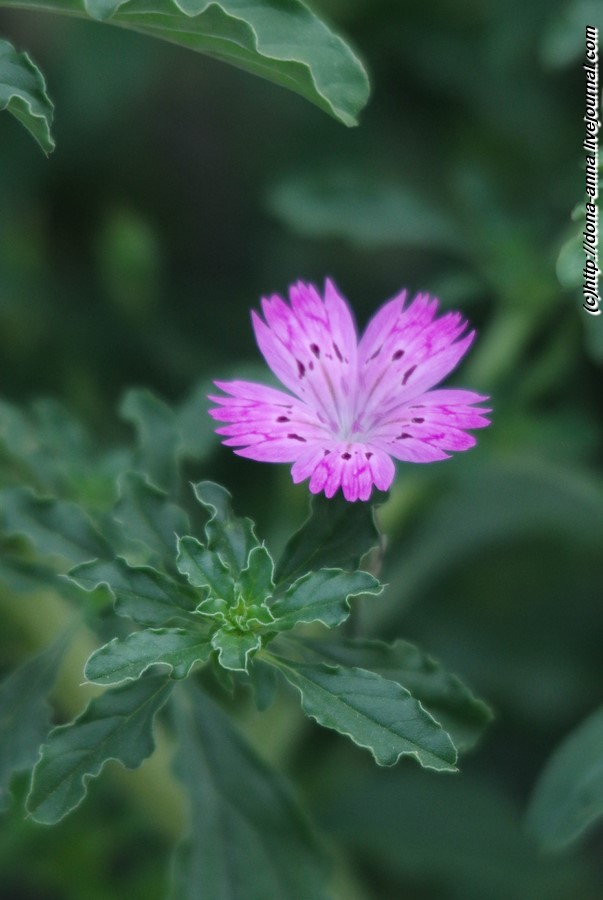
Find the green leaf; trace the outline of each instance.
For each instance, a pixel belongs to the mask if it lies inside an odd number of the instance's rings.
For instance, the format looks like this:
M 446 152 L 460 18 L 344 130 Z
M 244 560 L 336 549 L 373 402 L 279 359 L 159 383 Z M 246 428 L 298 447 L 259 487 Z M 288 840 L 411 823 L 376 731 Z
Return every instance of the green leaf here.
M 199 588 L 208 589 L 211 597 L 222 599 L 230 603 L 234 603 L 234 581 L 229 569 L 222 561 L 218 554 L 209 550 L 197 541 L 194 537 L 186 536 L 178 540 L 178 551 L 177 566 L 180 573 L 186 576 L 192 585 Z
M 4 553 L 0 560 L 0 582 L 10 590 L 16 593 L 30 593 L 50 587 L 60 591 L 63 586 L 56 572 L 49 567 L 31 560 L 24 560 Z
M 452 254 L 466 254 L 466 246 L 454 215 L 450 214 L 435 201 L 393 180 L 371 175 L 364 166 L 353 169 L 340 166 L 315 174 L 294 176 L 276 184 L 270 193 L 268 203 L 275 216 L 297 234 L 314 238 L 342 238 L 362 247 L 394 247 L 441 248 Z
M 199 621 L 194 612 L 200 598 L 195 594 L 194 590 L 149 567 L 131 567 L 123 560 L 119 558 L 109 562 L 95 561 L 75 567 L 68 574 L 68 578 L 87 591 L 91 591 L 102 584 L 106 584 L 115 599 L 115 609 L 118 615 L 131 618 L 139 624 L 155 627 L 162 627 L 176 621 L 190 622 Z
M 356 569 L 364 555 L 379 544 L 379 533 L 375 524 L 372 505 L 364 503 L 350 504 L 338 495 L 331 499 L 319 495 L 312 498 L 309 518 L 287 543 L 276 570 L 275 580 L 278 585 L 290 583 L 300 576 L 312 570 L 335 567 L 346 569 Z
M 7 40 L 0 39 L 0 110 L 6 109 L 27 128 L 47 155 L 54 150 L 55 144 L 51 131 L 54 110 L 53 105 L 47 94 L 44 78 L 41 72 L 26 53 L 18 53 Z
M 212 381 L 206 381 L 198 385 L 192 392 L 180 405 L 176 411 L 178 428 L 180 435 L 180 451 L 182 458 L 198 461 L 204 459 L 215 449 L 215 441 L 214 422 L 207 412 L 211 404 L 207 396 L 215 389 Z
M 92 654 L 85 665 L 84 674 L 88 681 L 101 685 L 116 684 L 126 680 L 136 679 L 146 672 L 149 667 L 158 664 L 168 666 L 172 679 L 185 679 L 196 662 L 206 662 L 212 650 L 208 635 L 198 631 L 187 631 L 180 629 L 166 629 L 146 630 L 131 633 L 124 641 L 116 638 Z
M 403 687 L 374 673 L 358 668 L 299 663 L 265 653 L 262 658 L 277 667 L 288 681 L 300 691 L 304 713 L 325 727 L 333 729 L 349 737 L 357 744 L 370 750 L 377 763 L 384 766 L 394 765 L 401 756 L 412 756 L 424 767 L 444 771 L 456 771 L 456 750 L 448 735 L 432 717 Z
M 43 651 L 27 661 L 8 676 L 0 686 L 0 733 L 4 736 L 0 743 L 0 813 L 9 806 L 9 783 L 13 773 L 30 769 L 37 760 L 40 746 L 46 738 L 50 727 L 52 710 L 46 698 L 53 685 L 69 638 L 64 635 Z
M 540 777 L 533 794 L 527 814 L 527 825 L 529 830 L 547 850 L 558 850 L 578 839 L 592 824 L 603 816 L 603 707 L 592 715 L 565 739 L 553 753 Z
M 193 485 L 195 494 L 200 503 L 211 511 L 205 530 L 209 549 L 219 555 L 236 578 L 247 565 L 250 552 L 259 543 L 254 533 L 253 523 L 247 518 L 236 518 L 230 506 L 231 496 L 227 490 L 212 482 L 206 481 Z
M 15 487 L 3 490 L 0 494 L 0 520 L 6 533 L 25 535 L 42 555 L 61 556 L 73 564 L 96 558 L 110 558 L 113 554 L 111 548 L 102 536 L 96 531 L 87 515 L 75 504 L 62 500 L 36 497 L 28 488 Z
M 140 389 L 132 389 L 126 393 L 120 405 L 120 415 L 136 427 L 138 439 L 137 467 L 147 474 L 154 484 L 168 491 L 174 491 L 178 482 L 178 453 L 180 438 L 173 410 L 148 390 Z
M 277 598 L 270 608 L 272 614 L 276 620 L 275 628 L 280 631 L 294 627 L 299 623 L 321 622 L 329 628 L 339 625 L 346 620 L 350 612 L 348 598 L 367 593 L 378 594 L 382 589 L 378 581 L 371 575 L 365 572 L 346 573 L 339 569 L 322 569 L 317 572 L 308 573 L 289 587 L 285 594 Z
M 173 685 L 164 675 L 145 678 L 110 689 L 99 697 L 92 700 L 84 712 L 71 723 L 54 729 L 42 749 L 40 758 L 34 770 L 32 786 L 27 802 L 27 809 L 35 821 L 46 824 L 56 823 L 77 806 L 85 797 L 88 780 L 99 775 L 105 763 L 113 758 L 128 768 L 136 768 L 154 751 L 153 724 L 155 715 L 167 700 Z
M 257 633 L 250 631 L 236 631 L 226 626 L 217 630 L 212 637 L 212 646 L 218 653 L 218 662 L 223 668 L 234 671 L 247 671 L 250 658 L 261 647 L 261 636 Z
M 367 74 L 359 59 L 342 39 L 331 31 L 301 0 L 256 0 L 250 3 L 239 0 L 105 0 L 86 0 L 83 7 L 90 17 L 163 39 L 222 60 L 296 92 L 344 124 L 350 126 L 357 124 L 357 116 L 368 100 L 369 86 Z M 59 12 L 81 16 L 83 12 L 81 0 L 1 0 L 0 5 Z
M 295 642 L 309 648 L 321 658 L 326 658 L 327 662 L 366 669 L 397 683 L 409 691 L 444 729 L 450 736 L 459 751 L 465 751 L 475 744 L 486 726 L 492 719 L 492 714 L 487 705 L 475 697 L 459 678 L 445 670 L 443 666 L 414 645 L 402 640 L 389 644 L 380 641 L 345 639 L 337 641 L 307 638 Z
M 149 483 L 145 476 L 134 472 L 129 472 L 120 477 L 119 482 L 120 497 L 114 511 L 115 518 L 122 523 L 125 534 L 130 543 L 134 540 L 140 547 L 147 563 L 162 563 L 168 569 L 174 569 L 177 546 L 177 536 L 190 530 L 190 523 L 184 510 L 169 501 L 164 491 Z
M 261 606 L 272 596 L 274 590 L 273 579 L 274 564 L 272 558 L 264 545 L 252 548 L 249 555 L 247 567 L 241 573 L 238 579 L 237 588 L 247 604 Z
M 175 766 L 190 803 L 189 836 L 176 852 L 172 900 L 216 900 L 220 898 L 232 900 L 327 900 L 328 866 L 287 782 L 259 758 L 219 708 L 197 689 L 190 689 L 190 708 L 180 710 L 177 722 L 180 741 Z

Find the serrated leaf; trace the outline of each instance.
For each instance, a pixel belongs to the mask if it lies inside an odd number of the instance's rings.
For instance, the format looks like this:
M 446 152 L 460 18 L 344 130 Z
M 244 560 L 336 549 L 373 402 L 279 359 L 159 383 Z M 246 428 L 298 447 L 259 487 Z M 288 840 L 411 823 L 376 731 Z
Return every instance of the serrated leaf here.
M 559 745 L 547 763 L 534 791 L 527 814 L 527 827 L 546 850 L 558 850 L 575 841 L 595 822 L 603 816 L 603 707 L 586 720 Z
M 231 506 L 231 496 L 226 489 L 212 482 L 206 481 L 193 485 L 195 494 L 200 503 L 210 510 L 210 517 L 205 528 L 209 550 L 219 554 L 223 562 L 227 564 L 235 578 L 246 567 L 251 550 L 259 544 L 254 532 L 253 523 L 247 518 L 239 518 L 234 515 Z
M 358 114 L 367 102 L 370 90 L 367 74 L 359 59 L 342 39 L 328 28 L 301 0 L 255 0 L 249 3 L 236 0 L 112 0 L 85 0 L 84 9 L 93 18 L 169 41 L 229 63 L 296 92 L 347 126 L 356 125 Z M 1 0 L 0 6 L 14 6 L 82 15 L 82 0 Z
M 0 734 L 4 735 L 0 743 L 0 813 L 9 806 L 9 784 L 13 773 L 31 768 L 37 760 L 40 746 L 47 736 L 50 727 L 52 710 L 47 701 L 47 696 L 53 685 L 68 642 L 68 635 L 63 635 L 43 651 L 27 661 L 8 676 L 0 686 Z
M 212 646 L 218 653 L 218 662 L 223 668 L 233 671 L 247 671 L 250 656 L 261 647 L 261 635 L 251 631 L 247 632 L 233 631 L 226 626 L 217 630 L 213 635 L 211 640 Z
M 317 572 L 311 572 L 299 579 L 287 589 L 284 595 L 277 597 L 270 609 L 276 621 L 275 628 L 280 631 L 292 628 L 301 623 L 320 622 L 329 627 L 336 627 L 349 617 L 350 609 L 348 601 L 350 597 L 366 593 L 377 594 L 383 590 L 377 579 L 365 572 L 346 573 L 339 569 L 322 569 Z
M 135 472 L 127 472 L 119 478 L 120 497 L 114 509 L 115 518 L 122 524 L 126 538 L 137 543 L 140 547 L 146 563 L 161 563 L 166 569 L 174 569 L 177 546 L 177 536 L 185 533 L 191 529 L 188 517 L 184 510 L 169 500 L 165 492 L 150 483 L 145 476 Z
M 53 105 L 47 94 L 44 76 L 26 53 L 20 53 L 7 41 L 0 38 L 0 110 L 6 109 L 27 128 L 47 155 L 55 149 L 55 143 L 51 132 L 54 110 Z
M 130 634 L 124 641 L 116 638 L 93 653 L 86 662 L 84 673 L 89 682 L 105 685 L 114 684 L 127 680 L 140 678 L 151 665 L 166 665 L 171 671 L 171 678 L 182 679 L 187 677 L 195 662 L 206 662 L 211 652 L 212 648 L 208 634 L 204 634 L 200 630 L 188 631 L 181 629 L 147 629 Z
M 273 577 L 274 566 L 273 561 L 265 546 L 261 545 L 252 549 L 249 555 L 246 568 L 240 574 L 237 584 L 238 590 L 245 599 L 246 603 L 261 606 L 270 598 L 274 590 Z
M 138 439 L 137 467 L 149 476 L 152 483 L 167 491 L 175 490 L 178 480 L 178 452 L 180 439 L 173 410 L 151 392 L 144 389 L 132 389 L 125 394 L 120 405 L 120 415 L 136 427 Z
M 195 594 L 194 590 L 149 567 L 131 567 L 123 560 L 119 558 L 108 562 L 95 561 L 78 566 L 71 570 L 67 577 L 85 590 L 90 591 L 105 583 L 115 598 L 115 610 L 118 615 L 131 618 L 139 624 L 155 627 L 161 627 L 176 621 L 190 622 L 199 620 L 193 614 L 200 598 Z
M 193 537 L 186 536 L 178 540 L 178 548 L 177 567 L 181 574 L 187 577 L 193 586 L 209 590 L 211 598 L 219 598 L 230 603 L 234 602 L 234 580 L 229 569 L 222 561 L 218 554 L 209 550 Z
M 154 751 L 153 724 L 155 715 L 167 700 L 174 683 L 164 676 L 146 677 L 108 690 L 103 695 L 92 700 L 84 712 L 71 723 L 54 729 L 42 749 L 40 758 L 34 770 L 32 786 L 27 802 L 27 809 L 35 821 L 46 824 L 56 823 L 77 806 L 85 797 L 88 779 L 98 776 L 107 760 L 117 760 L 128 768 L 136 768 Z
M 329 500 L 321 495 L 312 498 L 310 516 L 287 543 L 277 567 L 275 580 L 278 585 L 288 584 L 310 571 L 325 568 L 357 569 L 362 557 L 379 544 L 379 533 L 375 525 L 373 507 L 369 504 L 351 504 L 338 495 Z
M 27 537 L 42 555 L 61 556 L 73 564 L 83 562 L 95 558 L 110 558 L 113 554 L 111 547 L 93 526 L 89 518 L 79 506 L 63 500 L 37 497 L 28 488 L 16 487 L 6 489 L 0 492 L 0 517 L 4 531 L 8 534 L 21 534 Z
M 328 662 L 367 669 L 401 685 L 411 693 L 444 729 L 451 737 L 458 750 L 462 752 L 474 745 L 486 726 L 492 719 L 492 714 L 487 705 L 475 697 L 457 676 L 450 673 L 439 663 L 414 645 L 402 640 L 389 644 L 376 640 L 343 639 L 338 641 L 307 638 L 296 642 L 309 649 Z
M 191 707 L 181 710 L 177 720 L 180 747 L 175 765 L 177 774 L 183 782 L 190 805 L 189 836 L 176 852 L 171 897 L 175 900 L 277 900 L 328 900 L 327 881 L 328 865 L 285 779 L 259 759 L 228 718 L 207 696 L 195 689 L 190 694 Z
M 300 663 L 266 654 L 262 657 L 277 667 L 288 681 L 300 691 L 304 713 L 325 727 L 333 729 L 349 737 L 359 746 L 369 749 L 379 765 L 393 766 L 401 756 L 412 756 L 424 767 L 444 771 L 456 771 L 456 750 L 449 736 L 424 708 L 401 686 L 374 673 L 358 668 Z

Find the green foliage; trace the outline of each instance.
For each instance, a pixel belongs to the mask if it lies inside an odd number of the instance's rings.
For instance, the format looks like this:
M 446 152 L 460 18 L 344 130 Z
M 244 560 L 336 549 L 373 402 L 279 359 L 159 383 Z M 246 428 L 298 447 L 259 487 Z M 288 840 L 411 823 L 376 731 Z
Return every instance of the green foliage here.
M 443 771 L 456 771 L 457 752 L 448 734 L 407 690 L 396 683 L 364 669 L 320 664 L 305 664 L 272 656 L 268 658 L 301 694 L 304 712 L 325 727 L 333 729 L 348 736 L 358 745 L 369 749 L 379 765 L 393 766 L 401 756 L 413 756 L 425 767 Z
M 536 785 L 527 814 L 527 824 L 530 832 L 546 850 L 558 850 L 575 841 L 603 815 L 603 755 L 601 751 L 603 744 L 603 710 L 599 709 L 566 738 L 554 752 L 544 769 Z
M 137 768 L 154 750 L 153 727 L 154 717 L 166 701 L 171 691 L 172 684 L 161 675 L 146 678 L 108 690 L 102 696 L 91 701 L 86 710 L 70 724 L 56 727 L 50 734 L 35 768 L 27 808 L 34 820 L 46 824 L 56 823 L 78 805 L 85 797 L 88 779 L 98 776 L 106 761 L 115 759 L 128 768 Z
M 0 513 L 5 533 L 26 536 L 43 556 L 58 556 L 72 562 L 83 562 L 97 557 L 106 558 L 112 555 L 110 546 L 95 528 L 86 513 L 75 504 L 54 498 L 38 498 L 28 488 L 6 488 L 1 494 L 1 509 Z
M 379 641 L 358 639 L 320 640 L 307 638 L 301 646 L 310 650 L 319 657 L 333 663 L 367 669 L 399 684 L 411 693 L 432 716 L 447 732 L 460 752 L 468 750 L 482 734 L 484 729 L 492 719 L 492 713 L 484 702 L 476 698 L 461 680 L 446 670 L 443 666 L 414 645 L 402 640 L 389 644 Z
M 280 586 L 287 584 L 311 570 L 339 566 L 345 569 L 357 568 L 363 556 L 379 544 L 379 535 L 375 523 L 372 505 L 360 503 L 351 505 L 338 495 L 328 501 L 322 494 L 312 498 L 310 516 L 288 542 L 279 561 L 275 575 L 276 582 Z
M 139 624 L 155 627 L 161 627 L 174 622 L 189 623 L 193 617 L 198 599 L 193 591 L 189 587 L 150 567 L 130 567 L 123 559 L 117 558 L 110 562 L 95 561 L 76 567 L 69 572 L 69 578 L 85 590 L 91 591 L 100 585 L 106 584 L 115 599 L 115 609 L 118 615 L 131 618 Z
M 233 577 L 237 577 L 247 565 L 249 554 L 258 543 L 253 529 L 253 525 L 249 519 L 239 519 L 234 516 L 230 503 L 230 494 L 220 486 L 207 481 L 194 485 L 195 494 L 200 503 L 211 512 L 205 529 L 208 549 L 217 555 L 230 570 Z
M 276 628 L 282 631 L 301 623 L 319 622 L 328 627 L 334 627 L 341 624 L 348 618 L 350 612 L 348 598 L 364 594 L 378 594 L 382 589 L 377 579 L 365 572 L 347 573 L 337 569 L 321 569 L 316 572 L 311 572 L 294 582 L 283 595 L 278 595 L 271 607 L 271 612 L 276 620 Z
M 2 0 L 0 6 L 15 6 L 88 17 L 160 38 L 225 61 L 297 92 L 346 125 L 356 125 L 358 113 L 367 102 L 369 91 L 368 77 L 360 61 L 342 39 L 337 36 L 300 0 L 281 0 L 278 5 L 266 0 L 243 3 L 239 0 L 143 0 L 85 0 L 83 5 L 76 0 Z
M 9 785 L 13 773 L 31 769 L 38 757 L 40 744 L 44 741 L 50 728 L 52 710 L 46 698 L 52 687 L 67 644 L 67 636 L 62 636 L 42 652 L 28 660 L 8 676 L 0 686 L 0 730 L 4 737 L 0 745 L 0 812 L 4 812 L 9 804 Z
M 188 516 L 181 507 L 171 502 L 164 492 L 149 482 L 146 476 L 138 473 L 128 472 L 119 478 L 119 498 L 114 509 L 114 517 L 121 527 L 124 546 L 140 556 L 145 563 L 173 569 L 177 535 L 187 532 L 190 528 Z
M 53 105 L 47 94 L 44 78 L 41 72 L 26 53 L 18 53 L 8 41 L 0 39 L 0 111 L 6 109 L 25 126 L 47 155 L 54 150 L 55 144 L 51 131 L 54 110 Z
M 176 679 L 186 678 L 196 662 L 206 662 L 211 651 L 211 645 L 206 636 L 196 631 L 191 632 L 181 629 L 146 629 L 131 634 L 124 640 L 115 639 L 95 652 L 87 661 L 84 671 L 86 677 L 90 682 L 106 685 L 139 678 L 153 665 L 163 665 L 169 667 L 171 676 Z
M 260 900 L 293 897 L 303 900 L 327 900 L 327 866 L 316 841 L 286 782 L 254 753 L 223 712 L 205 695 L 196 690 L 189 692 L 178 716 L 179 751 L 176 760 L 176 770 L 185 787 L 190 806 L 189 836 L 176 854 L 172 892 L 173 900 L 226 897 Z

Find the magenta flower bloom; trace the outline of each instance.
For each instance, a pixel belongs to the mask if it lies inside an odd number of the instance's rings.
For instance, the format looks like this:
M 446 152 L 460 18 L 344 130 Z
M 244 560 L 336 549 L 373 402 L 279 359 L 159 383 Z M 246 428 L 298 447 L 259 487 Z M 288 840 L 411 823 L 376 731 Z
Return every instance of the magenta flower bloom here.
M 330 280 L 326 281 L 323 299 L 315 286 L 299 282 L 289 288 L 289 306 L 277 294 L 261 301 L 265 322 L 252 311 L 254 332 L 263 357 L 288 392 L 246 381 L 214 382 L 228 396 L 210 396 L 218 405 L 209 413 L 224 425 L 216 429 L 237 454 L 257 461 L 291 463 L 294 483 L 308 479 L 311 493 L 323 492 L 330 499 L 341 486 L 346 501 L 369 500 L 373 486 L 387 491 L 396 471 L 392 459 L 423 464 L 448 458 L 451 451 L 468 450 L 477 442 L 466 430 L 488 426 L 487 409 L 475 406 L 489 398 L 464 389 L 432 389 L 456 367 L 474 339 L 474 330 L 463 336 L 467 324 L 460 314 L 449 312 L 437 318 L 438 301 L 421 292 L 405 307 L 406 290 L 387 303 L 371 319 L 359 342 L 351 309 Z

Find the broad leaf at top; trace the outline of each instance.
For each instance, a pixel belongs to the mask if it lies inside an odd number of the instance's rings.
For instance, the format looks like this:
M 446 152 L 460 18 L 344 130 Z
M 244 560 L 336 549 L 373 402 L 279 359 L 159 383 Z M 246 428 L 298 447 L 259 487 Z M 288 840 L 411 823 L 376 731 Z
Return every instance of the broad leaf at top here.
M 295 91 L 346 125 L 356 125 L 358 114 L 368 100 L 369 84 L 366 72 L 358 58 L 342 39 L 331 31 L 301 0 L 164 0 L 31 0 L 0 0 L 0 5 L 60 12 L 77 16 L 84 15 L 166 40 L 227 62 Z
M 9 42 L 0 39 L 0 110 L 6 109 L 26 127 L 47 155 L 56 147 L 51 132 L 54 108 L 47 94 L 44 78 L 41 72 L 26 53 L 18 53 Z
M 335 496 L 330 500 L 320 495 L 312 498 L 310 516 L 287 543 L 276 570 L 275 581 L 277 585 L 288 584 L 310 571 L 325 567 L 340 567 L 346 569 L 357 569 L 361 558 L 379 544 L 379 533 L 375 524 L 372 504 L 364 503 L 349 504 L 342 496 Z

